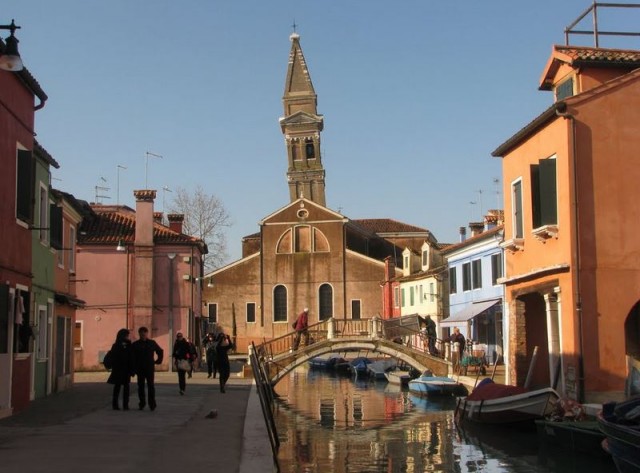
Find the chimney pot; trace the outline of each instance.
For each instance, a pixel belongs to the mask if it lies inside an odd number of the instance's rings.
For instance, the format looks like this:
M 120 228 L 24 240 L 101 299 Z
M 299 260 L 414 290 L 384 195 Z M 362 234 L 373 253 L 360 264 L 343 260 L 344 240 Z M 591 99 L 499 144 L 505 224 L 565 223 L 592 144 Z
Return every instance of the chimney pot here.
M 459 227 L 460 241 L 460 242 L 464 242 L 466 239 L 466 227 L 463 226 Z
M 167 218 L 169 222 L 169 228 L 174 232 L 182 234 L 183 232 L 183 228 L 184 214 L 167 214 Z
M 154 212 L 153 215 L 153 219 L 155 223 L 163 224 L 163 212 Z

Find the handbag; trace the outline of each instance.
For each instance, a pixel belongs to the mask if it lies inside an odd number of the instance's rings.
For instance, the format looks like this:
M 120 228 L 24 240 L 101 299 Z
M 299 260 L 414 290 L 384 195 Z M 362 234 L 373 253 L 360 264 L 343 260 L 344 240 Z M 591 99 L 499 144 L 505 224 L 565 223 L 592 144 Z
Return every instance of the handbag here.
M 177 368 L 180 370 L 186 371 L 190 371 L 191 369 L 191 365 L 188 359 L 179 359 L 177 363 Z

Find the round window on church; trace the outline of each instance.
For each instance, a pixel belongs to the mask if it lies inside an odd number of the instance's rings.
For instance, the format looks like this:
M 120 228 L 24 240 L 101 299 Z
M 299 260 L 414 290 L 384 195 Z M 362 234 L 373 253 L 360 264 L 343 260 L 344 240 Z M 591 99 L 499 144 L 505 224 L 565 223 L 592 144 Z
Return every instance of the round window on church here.
M 297 214 L 298 218 L 302 219 L 306 219 L 308 217 L 309 213 L 307 209 L 299 209 L 297 212 Z

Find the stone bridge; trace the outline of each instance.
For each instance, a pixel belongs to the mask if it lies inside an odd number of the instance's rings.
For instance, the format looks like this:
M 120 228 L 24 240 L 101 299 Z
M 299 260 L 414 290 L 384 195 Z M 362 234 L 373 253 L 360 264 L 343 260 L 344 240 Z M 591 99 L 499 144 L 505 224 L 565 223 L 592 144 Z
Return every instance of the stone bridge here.
M 313 358 L 331 353 L 367 351 L 393 357 L 404 362 L 421 372 L 429 369 L 437 376 L 447 376 L 450 369 L 451 363 L 441 358 L 430 355 L 421 350 L 391 341 L 385 337 L 382 321 L 378 318 L 357 320 L 329 319 L 309 327 L 311 341 L 308 346 L 301 346 L 295 351 L 291 350 L 295 333 L 291 333 L 256 346 L 258 360 L 262 363 L 267 377 L 272 386 L 276 384 L 293 369 Z

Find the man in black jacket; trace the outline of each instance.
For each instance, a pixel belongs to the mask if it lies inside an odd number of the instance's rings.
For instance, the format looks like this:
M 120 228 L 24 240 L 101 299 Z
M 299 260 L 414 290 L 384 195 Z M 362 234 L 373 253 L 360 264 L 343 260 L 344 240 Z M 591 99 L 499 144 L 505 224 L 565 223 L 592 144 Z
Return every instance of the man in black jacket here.
M 161 365 L 163 358 L 163 351 L 156 342 L 148 337 L 149 330 L 145 327 L 140 327 L 138 331 L 139 335 L 139 339 L 132 344 L 135 361 L 135 365 L 138 382 L 139 410 L 143 410 L 146 404 L 145 399 L 145 382 L 146 380 L 149 408 L 153 411 L 156 407 L 154 377 L 155 368 L 154 364 Z M 156 356 L 154 361 L 154 353 Z

